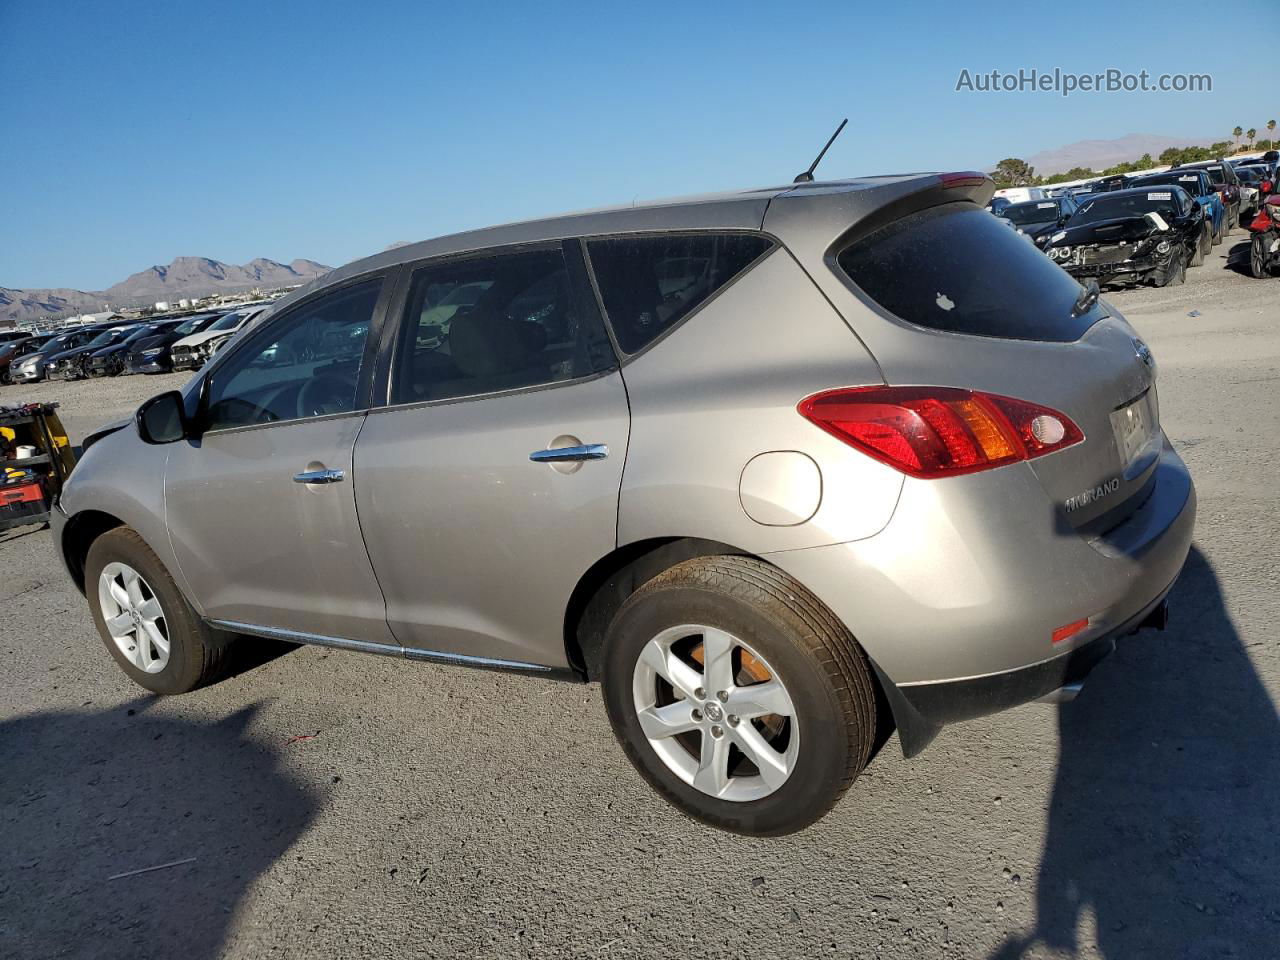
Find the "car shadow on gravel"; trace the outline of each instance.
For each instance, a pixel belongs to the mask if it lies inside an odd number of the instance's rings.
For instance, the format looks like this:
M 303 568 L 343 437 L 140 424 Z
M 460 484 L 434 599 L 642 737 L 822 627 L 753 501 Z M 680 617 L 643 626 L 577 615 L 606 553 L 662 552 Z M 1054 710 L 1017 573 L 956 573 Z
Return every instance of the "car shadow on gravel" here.
M 282 769 L 275 754 L 246 734 L 257 708 L 249 707 L 214 723 L 197 723 L 158 715 L 151 697 L 112 709 L 37 713 L 0 724 L 0 932 L 0 957 L 177 958 L 199 960 L 220 956 L 238 904 L 250 886 L 293 844 L 315 815 L 316 802 L 310 791 Z M 190 859 L 193 861 L 111 880 L 115 875 Z
M 1094 952 L 1078 940 L 1095 940 L 1097 954 L 1105 958 L 1201 958 L 1274 956 L 1280 937 L 1280 909 L 1276 873 L 1280 857 L 1280 719 L 1223 604 L 1220 582 L 1204 556 L 1194 547 L 1172 598 L 1172 617 L 1166 633 L 1147 632 L 1122 640 L 1118 651 L 1093 674 L 1079 699 L 1059 708 L 1060 752 L 1036 890 L 1037 925 L 1030 936 L 1012 938 L 992 954 L 992 960 Z
M 1243 240 L 1234 244 L 1226 254 L 1226 260 L 1223 269 L 1231 270 L 1243 276 L 1253 279 L 1250 262 L 1250 255 L 1252 240 L 1252 235 L 1247 235 Z

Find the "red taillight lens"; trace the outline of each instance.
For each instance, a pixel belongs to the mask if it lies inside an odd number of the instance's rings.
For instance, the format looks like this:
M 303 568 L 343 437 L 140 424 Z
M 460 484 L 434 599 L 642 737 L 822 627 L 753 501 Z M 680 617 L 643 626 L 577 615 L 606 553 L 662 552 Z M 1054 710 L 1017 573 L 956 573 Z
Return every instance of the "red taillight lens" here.
M 1083 441 L 1084 435 L 1070 418 L 1047 407 L 999 395 L 953 388 L 929 387 L 863 387 L 831 390 L 808 397 L 797 406 L 800 414 L 827 432 L 908 475 L 928 479 L 976 472 L 1045 455 Z
M 955 172 L 939 173 L 939 179 L 944 188 L 955 188 L 977 186 L 981 185 L 989 179 L 985 174 L 975 171 Z

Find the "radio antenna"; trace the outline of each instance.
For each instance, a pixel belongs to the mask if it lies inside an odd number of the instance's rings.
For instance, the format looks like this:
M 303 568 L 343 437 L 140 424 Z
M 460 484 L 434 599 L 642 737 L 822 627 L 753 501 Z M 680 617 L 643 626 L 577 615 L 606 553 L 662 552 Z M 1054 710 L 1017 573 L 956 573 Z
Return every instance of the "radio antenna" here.
M 848 118 L 842 120 L 837 128 L 808 169 L 795 177 L 793 183 L 804 183 L 813 182 L 814 178 L 813 173 L 825 154 L 847 124 Z

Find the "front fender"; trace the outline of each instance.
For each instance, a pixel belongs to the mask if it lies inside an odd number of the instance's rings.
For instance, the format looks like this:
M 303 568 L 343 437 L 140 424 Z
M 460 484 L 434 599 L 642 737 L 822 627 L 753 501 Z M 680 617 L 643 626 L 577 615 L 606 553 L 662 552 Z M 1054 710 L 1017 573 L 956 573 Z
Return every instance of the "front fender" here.
M 133 528 L 152 550 L 196 609 L 201 610 L 183 575 L 169 537 L 165 514 L 164 478 L 169 447 L 144 443 L 134 429 L 124 428 L 99 437 L 86 449 L 62 490 L 57 507 L 62 516 L 54 526 L 56 543 L 65 566 L 72 567 L 67 554 L 68 534 L 85 517 L 95 514 L 105 515 Z

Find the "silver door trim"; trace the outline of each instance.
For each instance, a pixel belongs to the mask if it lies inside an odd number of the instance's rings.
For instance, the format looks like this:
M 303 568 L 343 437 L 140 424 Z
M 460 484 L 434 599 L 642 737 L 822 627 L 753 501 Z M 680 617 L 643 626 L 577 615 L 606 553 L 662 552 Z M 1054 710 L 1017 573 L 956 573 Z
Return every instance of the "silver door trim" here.
M 590 461 L 607 459 L 610 450 L 606 444 L 592 443 L 573 446 L 544 449 L 530 454 L 529 459 L 534 462 L 547 463 Z
M 301 644 L 321 646 L 387 656 L 396 656 L 411 660 L 502 670 L 536 673 L 554 676 L 573 673 L 568 669 L 533 663 L 461 654 L 322 635 L 246 623 L 205 618 L 207 625 L 220 630 Z
M 293 481 L 300 484 L 321 485 L 336 483 L 345 480 L 345 471 L 338 469 L 318 469 L 320 470 L 305 471 L 294 475 Z

